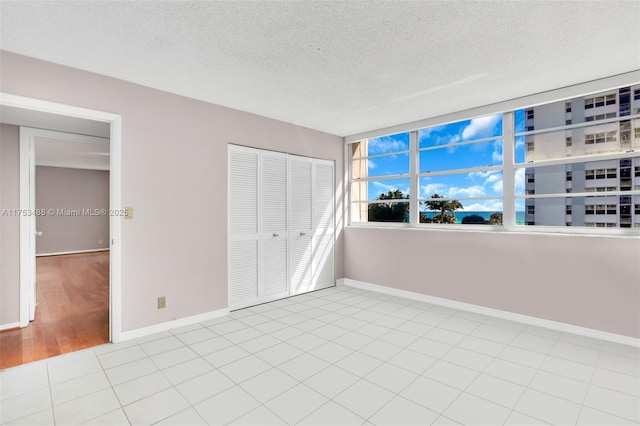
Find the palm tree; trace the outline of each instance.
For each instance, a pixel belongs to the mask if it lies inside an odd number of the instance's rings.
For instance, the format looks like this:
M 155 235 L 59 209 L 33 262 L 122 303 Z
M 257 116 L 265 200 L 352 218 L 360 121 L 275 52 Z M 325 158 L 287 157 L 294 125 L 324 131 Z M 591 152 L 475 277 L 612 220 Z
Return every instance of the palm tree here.
M 495 212 L 491 214 L 489 220 L 489 224 L 494 225 L 502 225 L 503 221 L 503 214 L 500 212 Z
M 395 189 L 397 190 L 390 190 L 385 194 L 384 192 L 377 197 L 377 200 L 391 200 L 406 199 L 408 202 L 371 203 L 368 207 L 368 220 L 371 222 L 407 222 L 408 220 L 409 205 L 408 201 L 409 195 L 404 195 L 402 191 Z
M 434 223 L 455 223 L 456 220 L 454 214 L 448 214 L 448 212 L 453 212 L 464 208 L 458 200 L 433 200 L 436 199 L 444 199 L 445 197 L 436 193 L 431 196 L 432 200 L 423 202 L 427 209 L 439 212 L 432 217 L 431 222 Z

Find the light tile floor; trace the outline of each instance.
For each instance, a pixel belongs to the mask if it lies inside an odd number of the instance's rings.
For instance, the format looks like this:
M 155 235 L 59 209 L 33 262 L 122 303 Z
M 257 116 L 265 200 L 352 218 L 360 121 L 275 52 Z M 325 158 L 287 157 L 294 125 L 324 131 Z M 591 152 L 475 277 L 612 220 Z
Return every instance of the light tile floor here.
M 528 424 L 597 425 L 640 424 L 640 353 L 636 348 L 347 287 L 337 287 L 237 311 L 226 317 L 119 344 L 110 344 L 0 371 L 0 423 L 5 424 L 93 424 L 97 425 L 142 424 L 185 425 L 214 424 L 255 425 L 288 424 L 319 425 L 454 424 L 523 425 Z

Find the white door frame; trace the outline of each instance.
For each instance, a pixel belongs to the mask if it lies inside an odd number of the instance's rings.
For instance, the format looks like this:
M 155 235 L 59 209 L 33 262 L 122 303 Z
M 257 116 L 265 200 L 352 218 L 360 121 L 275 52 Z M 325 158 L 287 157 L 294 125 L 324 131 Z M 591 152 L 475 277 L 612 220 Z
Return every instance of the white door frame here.
M 56 103 L 0 92 L 0 104 L 12 107 L 110 123 L 110 210 L 122 210 L 121 191 L 121 116 L 116 114 Z M 110 341 L 115 342 L 121 341 L 122 328 L 121 297 L 121 224 L 122 216 L 110 215 L 110 290 L 109 327 Z M 20 226 L 20 327 L 28 326 L 29 320 L 29 285 L 30 280 L 29 249 L 30 228 L 32 221 L 27 217 L 21 215 Z M 21 152 L 20 172 L 21 176 L 20 197 L 20 209 L 29 209 L 30 202 L 29 185 L 29 166 L 22 161 L 28 161 L 28 155 L 25 160 Z
M 109 138 L 91 136 L 20 126 L 20 187 L 21 207 L 22 211 L 36 212 L 36 206 L 35 169 L 36 165 L 35 138 L 40 137 L 93 144 L 102 144 L 109 143 Z M 21 247 L 26 251 L 21 251 L 21 255 L 27 253 L 26 261 L 21 263 L 21 276 L 25 276 L 28 289 L 28 320 L 32 322 L 35 318 L 35 308 L 37 303 L 36 290 L 36 235 L 42 235 L 37 232 L 36 224 L 38 213 L 32 214 L 20 215 L 21 228 L 29 231 L 21 234 Z M 22 280 L 21 285 L 26 284 Z

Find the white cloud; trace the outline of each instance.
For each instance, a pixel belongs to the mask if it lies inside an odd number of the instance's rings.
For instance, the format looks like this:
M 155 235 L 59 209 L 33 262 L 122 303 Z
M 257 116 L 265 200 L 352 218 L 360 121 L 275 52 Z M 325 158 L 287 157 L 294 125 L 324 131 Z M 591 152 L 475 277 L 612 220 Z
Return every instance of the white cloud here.
M 521 194 L 524 192 L 525 188 L 525 169 L 523 168 L 517 168 L 515 174 L 515 190 L 516 194 Z
M 470 124 L 463 129 L 462 133 L 462 137 L 465 139 L 476 137 L 486 137 L 493 136 L 492 131 L 499 120 L 501 116 L 499 113 L 495 115 L 476 118 L 471 120 Z
M 378 166 L 377 165 L 373 160 L 369 159 L 367 161 L 368 168 L 370 169 L 374 169 Z
M 369 145 L 369 154 L 372 155 L 388 153 L 400 151 L 408 150 L 408 144 L 404 141 L 395 139 L 391 137 L 387 136 L 388 137 L 381 137 L 371 141 Z
M 385 184 L 381 182 L 380 182 L 375 181 L 371 183 L 385 192 L 398 190 L 402 191 L 404 195 L 407 195 L 409 192 L 408 188 L 401 188 L 397 186 L 393 185 Z
M 466 205 L 464 208 L 465 211 L 470 211 L 497 212 L 501 212 L 503 208 L 500 201 L 490 200 L 483 201 L 479 201 L 469 205 Z
M 434 183 L 436 184 L 429 184 L 422 186 L 423 193 L 426 197 L 430 197 L 435 193 L 443 192 L 446 188 L 446 185 L 438 183 Z
M 495 173 L 488 176 L 485 181 L 485 184 L 494 183 L 498 181 L 501 181 L 502 179 L 501 175 L 497 173 Z
M 489 171 L 479 172 L 472 172 L 467 175 L 472 179 L 478 177 L 484 179 L 485 179 L 489 176 L 494 174 L 499 173 L 499 171 L 493 170 Z
M 450 197 L 480 197 L 485 195 L 484 187 L 478 185 L 464 188 L 450 187 L 447 196 Z
M 501 163 L 503 157 L 501 147 L 501 142 L 499 141 L 494 141 L 493 148 L 492 157 L 492 161 L 495 163 Z

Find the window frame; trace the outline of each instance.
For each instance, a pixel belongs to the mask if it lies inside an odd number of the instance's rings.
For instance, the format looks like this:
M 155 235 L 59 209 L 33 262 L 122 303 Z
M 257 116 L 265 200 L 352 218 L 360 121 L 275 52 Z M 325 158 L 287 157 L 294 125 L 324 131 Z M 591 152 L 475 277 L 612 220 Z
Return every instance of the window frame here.
M 621 87 L 637 86 L 640 81 L 633 80 L 618 84 L 595 88 L 585 92 L 575 91 L 561 97 L 540 96 L 536 95 L 495 105 L 507 108 L 482 107 L 435 118 L 351 136 L 345 138 L 346 169 L 348 179 L 347 192 L 347 226 L 403 228 L 455 231 L 471 231 L 562 234 L 634 237 L 640 236 L 640 228 L 603 228 L 584 226 L 579 227 L 531 225 L 526 224 L 526 205 L 524 206 L 525 224 L 516 225 L 515 203 L 520 199 L 553 198 L 577 199 L 581 197 L 608 196 L 640 196 L 640 190 L 632 187 L 630 191 L 603 187 L 605 192 L 572 192 L 552 194 L 515 194 L 516 170 L 531 167 L 535 167 L 638 158 L 640 154 L 639 148 L 629 150 L 540 160 L 529 163 L 515 163 L 515 138 L 542 133 L 565 131 L 585 127 L 640 119 L 640 114 L 629 115 L 592 120 L 583 122 L 535 130 L 527 130 L 527 109 L 555 102 L 572 102 L 579 98 L 591 95 L 593 99 L 601 96 L 607 99 L 607 91 L 617 90 Z M 410 179 L 409 201 L 410 205 L 409 223 L 373 222 L 355 222 L 351 220 L 351 189 L 353 181 L 351 171 L 352 162 L 350 145 L 360 140 L 409 132 L 410 175 L 402 174 L 393 177 Z M 503 225 L 447 224 L 419 223 L 420 201 L 426 200 L 419 197 L 419 177 L 484 171 L 488 168 L 501 171 L 503 179 L 502 197 L 491 196 L 483 197 L 457 197 L 456 200 L 488 199 L 502 199 Z M 421 152 L 441 148 L 446 145 L 420 148 L 418 138 L 421 129 L 449 124 L 495 114 L 502 114 L 502 136 L 459 142 L 455 145 L 479 143 L 494 140 L 502 140 L 502 166 L 496 166 L 455 169 L 419 173 L 419 156 Z M 524 132 L 515 132 L 515 112 L 524 110 Z M 592 86 L 600 82 L 591 82 L 576 86 Z M 551 92 L 567 92 L 566 88 Z M 379 175 L 367 180 L 379 180 Z M 605 130 L 605 138 L 610 135 Z M 609 81 L 617 77 L 602 80 Z

